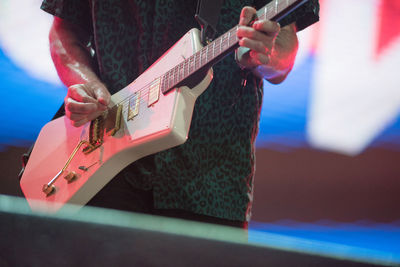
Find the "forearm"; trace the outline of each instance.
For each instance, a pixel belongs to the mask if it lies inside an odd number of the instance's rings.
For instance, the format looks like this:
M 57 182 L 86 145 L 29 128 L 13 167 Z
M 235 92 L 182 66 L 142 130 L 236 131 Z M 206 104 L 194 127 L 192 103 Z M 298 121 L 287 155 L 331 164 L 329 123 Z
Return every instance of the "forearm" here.
M 253 69 L 253 73 L 262 78 L 267 80 L 272 83 L 277 84 L 282 82 L 286 77 L 291 70 L 294 64 L 297 52 L 298 46 L 298 41 L 296 33 L 296 28 L 295 24 L 291 24 L 281 28 L 279 33 L 275 40 L 275 44 L 272 49 L 269 63 L 265 65 L 261 65 Z
M 89 49 L 85 46 L 89 42 L 88 34 L 80 28 L 59 18 L 55 18 L 49 34 L 51 55 L 59 76 L 62 81 L 68 88 L 67 96 L 65 97 L 64 102 L 66 116 L 71 120 L 72 125 L 78 127 L 94 119 L 103 113 L 108 107 L 110 100 L 110 95 L 105 85 L 99 79 L 93 67 L 93 64 Z
M 75 84 L 82 84 L 96 82 L 100 82 L 94 70 L 91 56 L 89 50 L 85 47 L 85 43 L 89 40 L 85 32 L 70 23 L 55 17 L 49 36 L 51 56 L 59 76 L 63 83 L 68 87 Z

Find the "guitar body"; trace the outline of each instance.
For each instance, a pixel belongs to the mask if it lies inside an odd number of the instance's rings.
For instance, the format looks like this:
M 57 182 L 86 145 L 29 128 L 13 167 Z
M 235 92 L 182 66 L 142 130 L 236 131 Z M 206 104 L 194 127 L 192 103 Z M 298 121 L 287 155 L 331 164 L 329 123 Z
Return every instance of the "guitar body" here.
M 78 128 L 72 126 L 70 120 L 65 116 L 52 121 L 43 127 L 37 139 L 24 173 L 20 182 L 21 188 L 32 209 L 54 212 L 59 210 L 67 203 L 71 204 L 84 205 L 116 175 L 129 164 L 143 157 L 184 143 L 187 139 L 193 110 L 196 99 L 208 86 L 213 78 L 211 68 L 203 79 L 191 89 L 185 86 L 171 90 L 163 95 L 156 86 L 152 86 L 152 93 L 142 89 L 153 83 L 155 79 L 201 49 L 198 29 L 193 29 L 187 33 L 156 62 L 133 82 L 125 88 L 113 95 L 111 99 L 112 105 L 122 105 L 122 115 L 120 129 L 112 136 L 105 134 L 103 142 L 99 147 L 87 154 L 83 153 L 84 144 L 73 154 L 80 141 L 89 139 L 90 123 Z M 130 114 L 134 100 L 131 95 L 139 97 L 140 101 L 136 102 L 137 115 L 130 119 Z M 53 182 L 54 190 L 49 194 L 43 192 L 42 188 L 56 177 Z M 76 175 L 71 182 L 63 178 L 72 172 Z M 157 99 L 150 102 L 149 98 L 154 98 L 155 91 L 159 94 Z

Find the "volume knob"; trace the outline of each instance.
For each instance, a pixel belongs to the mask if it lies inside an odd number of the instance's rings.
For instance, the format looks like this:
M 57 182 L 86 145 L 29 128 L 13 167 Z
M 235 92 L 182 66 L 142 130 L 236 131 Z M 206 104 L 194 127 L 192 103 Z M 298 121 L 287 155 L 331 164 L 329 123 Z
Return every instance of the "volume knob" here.
M 68 181 L 68 183 L 70 183 L 76 180 L 77 179 L 77 175 L 76 172 L 72 171 L 71 172 L 67 172 L 69 173 L 65 176 L 64 175 L 64 179 Z

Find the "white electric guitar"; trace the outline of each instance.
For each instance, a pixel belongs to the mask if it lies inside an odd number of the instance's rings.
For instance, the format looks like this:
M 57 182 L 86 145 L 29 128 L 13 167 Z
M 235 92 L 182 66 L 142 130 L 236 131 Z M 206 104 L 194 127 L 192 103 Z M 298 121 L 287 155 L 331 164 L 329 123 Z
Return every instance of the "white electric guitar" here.
M 192 114 L 196 99 L 209 85 L 213 76 L 211 66 L 238 47 L 237 26 L 202 48 L 198 29 L 192 29 L 187 33 L 156 62 L 133 82 L 111 97 L 111 102 L 109 111 L 90 123 L 80 127 L 73 127 L 68 118 L 64 116 L 50 122 L 43 127 L 38 137 L 20 182 L 21 188 L 32 209 L 55 212 L 67 203 L 80 205 L 84 205 L 116 175 L 129 164 L 143 157 L 184 143 L 188 135 Z M 274 0 L 256 13 L 258 18 L 278 21 L 308 0 Z

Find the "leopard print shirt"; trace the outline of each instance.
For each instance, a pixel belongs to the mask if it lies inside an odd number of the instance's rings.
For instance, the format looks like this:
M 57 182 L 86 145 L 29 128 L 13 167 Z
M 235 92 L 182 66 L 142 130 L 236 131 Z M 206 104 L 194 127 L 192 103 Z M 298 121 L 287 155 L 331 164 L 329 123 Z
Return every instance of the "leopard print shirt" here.
M 125 169 L 123 173 L 133 186 L 143 189 L 153 189 L 155 208 L 168 209 L 181 209 L 200 214 L 232 220 L 244 221 L 249 219 L 253 193 L 253 187 L 255 156 L 255 143 L 263 94 L 261 81 L 248 74 L 246 87 L 241 85 L 243 73 L 236 64 L 231 54 L 214 66 L 214 78 L 209 88 L 198 98 L 194 110 L 190 132 L 187 142 L 180 146 L 160 152 L 137 161 Z M 42 9 L 52 14 L 77 24 L 88 31 L 93 37 L 99 76 L 113 94 L 131 82 L 142 73 L 190 29 L 199 26 L 193 17 L 196 11 L 197 0 L 45 0 L 42 4 Z M 247 5 L 259 8 L 270 1 L 234 0 L 225 0 L 221 10 L 217 27 L 218 35 L 223 34 L 238 23 L 241 8 Z M 280 24 L 284 25 L 296 21 L 299 30 L 318 20 L 318 1 L 310 2 L 289 16 Z

